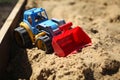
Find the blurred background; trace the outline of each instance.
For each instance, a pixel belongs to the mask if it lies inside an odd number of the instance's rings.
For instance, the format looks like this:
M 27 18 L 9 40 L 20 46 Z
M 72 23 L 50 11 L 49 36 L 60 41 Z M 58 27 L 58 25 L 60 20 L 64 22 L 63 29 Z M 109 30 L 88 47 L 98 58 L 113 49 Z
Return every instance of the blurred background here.
M 2 26 L 5 21 L 9 15 L 12 9 L 15 5 L 18 0 L 0 0 L 0 30 Z

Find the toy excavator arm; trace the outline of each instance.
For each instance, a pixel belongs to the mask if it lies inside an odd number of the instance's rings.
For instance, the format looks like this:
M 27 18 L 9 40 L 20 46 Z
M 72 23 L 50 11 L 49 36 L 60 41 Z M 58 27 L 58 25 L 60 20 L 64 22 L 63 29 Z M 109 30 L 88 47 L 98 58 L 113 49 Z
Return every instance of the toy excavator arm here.
M 58 28 L 62 31 L 63 31 L 63 32 L 68 30 L 71 29 L 72 23 L 73 22 L 69 22 L 69 23 L 64 24 Z

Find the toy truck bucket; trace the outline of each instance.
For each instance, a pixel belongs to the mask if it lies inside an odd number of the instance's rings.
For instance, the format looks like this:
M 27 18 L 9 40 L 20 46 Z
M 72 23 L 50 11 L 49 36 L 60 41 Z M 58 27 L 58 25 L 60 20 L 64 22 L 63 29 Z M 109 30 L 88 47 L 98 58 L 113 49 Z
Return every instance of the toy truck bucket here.
M 70 29 L 69 28 L 71 27 L 72 23 L 68 23 L 63 25 L 60 27 L 61 28 L 59 29 L 64 31 L 62 33 L 58 35 L 53 37 L 52 42 L 53 48 L 55 52 L 55 54 L 61 57 L 64 57 L 68 55 L 69 54 L 75 53 L 74 52 L 79 50 L 82 49 L 82 48 L 87 46 L 91 44 L 91 40 L 87 34 L 82 30 L 83 29 L 78 26 L 76 28 Z

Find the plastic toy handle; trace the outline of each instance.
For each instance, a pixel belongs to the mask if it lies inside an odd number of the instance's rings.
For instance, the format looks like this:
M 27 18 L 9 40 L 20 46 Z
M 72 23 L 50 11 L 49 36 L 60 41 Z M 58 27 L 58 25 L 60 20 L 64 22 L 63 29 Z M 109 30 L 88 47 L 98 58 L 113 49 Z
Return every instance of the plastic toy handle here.
M 66 31 L 70 29 L 72 25 L 72 22 L 67 22 L 69 23 L 64 24 L 58 28 L 62 31 Z

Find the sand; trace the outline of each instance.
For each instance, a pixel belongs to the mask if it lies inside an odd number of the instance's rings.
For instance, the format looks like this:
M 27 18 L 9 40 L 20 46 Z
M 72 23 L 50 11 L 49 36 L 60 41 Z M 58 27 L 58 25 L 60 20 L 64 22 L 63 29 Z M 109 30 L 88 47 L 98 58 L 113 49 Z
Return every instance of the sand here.
M 39 50 L 35 47 L 31 49 L 22 50 L 21 55 L 20 53 L 15 56 L 15 58 L 11 64 L 11 67 L 7 70 L 10 72 L 14 72 L 12 73 L 15 78 L 23 79 L 38 80 L 120 80 L 120 1 L 118 0 L 28 0 L 28 4 L 26 5 L 26 9 L 28 9 L 34 7 L 41 7 L 45 8 L 48 14 L 49 18 L 52 18 L 65 19 L 66 22 L 70 22 L 69 21 L 73 22 L 73 28 L 77 26 L 81 26 L 85 32 L 89 35 L 92 41 L 92 46 L 87 47 L 82 49 L 82 51 L 77 53 L 77 54 L 68 55 L 67 57 L 59 57 L 54 54 L 45 54 L 45 52 L 41 50 Z M 13 63 L 19 63 L 17 66 L 13 66 Z M 20 61 L 22 55 L 23 63 L 22 61 L 20 64 Z M 26 57 L 23 56 L 24 52 L 26 55 Z M 24 58 L 26 59 L 27 56 L 27 61 L 25 60 L 24 62 Z M 22 65 L 22 67 L 20 66 L 18 65 Z

